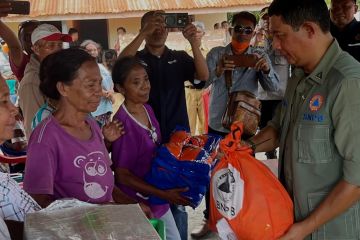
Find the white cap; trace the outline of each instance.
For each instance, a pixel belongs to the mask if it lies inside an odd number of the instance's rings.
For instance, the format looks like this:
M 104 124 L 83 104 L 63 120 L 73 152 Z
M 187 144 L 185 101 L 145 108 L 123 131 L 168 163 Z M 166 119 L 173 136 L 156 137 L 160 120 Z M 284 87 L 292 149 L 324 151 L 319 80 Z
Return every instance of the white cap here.
M 33 45 L 39 40 L 44 39 L 42 40 L 51 41 L 55 41 L 72 42 L 72 40 L 71 36 L 67 34 L 63 34 L 54 26 L 50 24 L 42 24 L 33 30 L 31 37 L 31 41 Z

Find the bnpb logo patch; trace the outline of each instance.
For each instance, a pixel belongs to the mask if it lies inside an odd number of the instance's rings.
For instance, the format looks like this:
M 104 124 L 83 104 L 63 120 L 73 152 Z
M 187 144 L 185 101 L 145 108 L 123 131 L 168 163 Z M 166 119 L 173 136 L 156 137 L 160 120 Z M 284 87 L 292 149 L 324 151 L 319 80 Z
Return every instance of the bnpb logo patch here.
M 322 106 L 324 102 L 324 97 L 322 95 L 318 94 L 314 95 L 310 100 L 309 107 L 312 112 L 319 111 Z

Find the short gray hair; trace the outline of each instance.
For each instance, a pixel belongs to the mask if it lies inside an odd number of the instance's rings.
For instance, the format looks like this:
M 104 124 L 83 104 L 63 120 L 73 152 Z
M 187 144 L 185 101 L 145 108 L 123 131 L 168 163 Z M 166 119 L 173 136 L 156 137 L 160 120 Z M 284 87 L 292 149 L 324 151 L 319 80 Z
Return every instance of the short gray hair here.
M 92 40 L 88 39 L 86 40 L 84 40 L 80 45 L 80 47 L 85 48 L 86 48 L 87 45 L 92 44 L 96 46 L 98 48 L 100 48 L 100 44 L 99 44 L 96 42 Z

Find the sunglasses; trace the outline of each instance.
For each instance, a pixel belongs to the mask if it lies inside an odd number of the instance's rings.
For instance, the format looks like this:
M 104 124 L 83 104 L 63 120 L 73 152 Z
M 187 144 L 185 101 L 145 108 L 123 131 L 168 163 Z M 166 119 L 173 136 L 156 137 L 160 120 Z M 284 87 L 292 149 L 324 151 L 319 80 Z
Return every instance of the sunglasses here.
M 235 25 L 237 26 L 233 27 L 233 31 L 236 33 L 244 34 L 248 35 L 253 33 L 254 30 L 250 27 L 244 27 L 240 25 Z

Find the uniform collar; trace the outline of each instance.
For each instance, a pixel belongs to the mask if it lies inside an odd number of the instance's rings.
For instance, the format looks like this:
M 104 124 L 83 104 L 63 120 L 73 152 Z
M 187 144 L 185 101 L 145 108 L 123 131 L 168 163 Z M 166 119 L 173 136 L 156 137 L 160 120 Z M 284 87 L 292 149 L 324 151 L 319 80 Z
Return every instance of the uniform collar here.
M 323 56 L 321 60 L 314 70 L 309 74 L 307 78 L 318 84 L 323 84 L 329 71 L 332 67 L 334 62 L 335 62 L 342 51 L 337 41 L 334 39 L 332 43 L 329 47 L 328 49 Z

